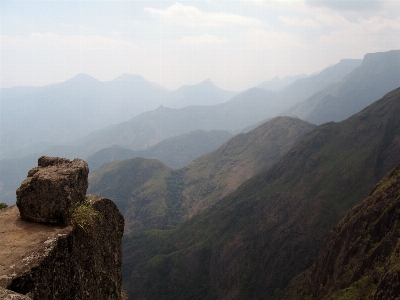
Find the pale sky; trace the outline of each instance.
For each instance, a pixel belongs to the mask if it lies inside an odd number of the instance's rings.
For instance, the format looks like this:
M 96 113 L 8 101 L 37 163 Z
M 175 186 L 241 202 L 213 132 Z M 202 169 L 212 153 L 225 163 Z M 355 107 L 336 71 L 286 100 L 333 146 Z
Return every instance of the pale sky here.
M 209 78 L 220 88 L 237 91 L 245 90 L 273 77 L 313 73 L 339 61 L 343 58 L 362 58 L 367 53 L 400 49 L 400 1 L 358 0 L 269 0 L 149 1 L 145 0 L 117 1 L 10 1 L 0 0 L 1 29 L 1 69 L 1 87 L 24 86 L 42 86 L 52 83 L 64 81 L 80 73 L 85 73 L 103 81 L 109 81 L 124 73 L 138 74 L 169 89 L 174 90 L 185 84 L 195 84 Z

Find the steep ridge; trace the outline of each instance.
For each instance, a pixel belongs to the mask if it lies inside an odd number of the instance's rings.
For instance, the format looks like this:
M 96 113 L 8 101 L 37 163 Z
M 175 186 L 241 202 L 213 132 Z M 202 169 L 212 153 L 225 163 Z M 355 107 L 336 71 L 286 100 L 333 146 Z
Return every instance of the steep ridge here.
M 298 276 L 293 280 L 287 289 L 285 299 L 292 299 L 396 299 L 400 294 L 400 182 L 400 163 L 396 168 L 387 174 L 373 189 L 370 196 L 357 206 L 352 209 L 338 224 L 329 235 L 319 253 L 316 261 L 311 268 Z
M 321 124 L 330 121 L 340 121 L 345 119 L 372 103 L 390 91 L 400 86 L 400 50 L 393 50 L 388 52 L 374 53 L 366 54 L 361 65 L 340 81 L 313 95 L 305 101 L 298 104 L 287 112 L 288 115 L 292 115 L 316 124 Z
M 89 192 L 100 194 L 114 200 L 126 218 L 126 232 L 142 229 L 161 228 L 175 226 L 199 211 L 205 209 L 236 189 L 243 182 L 280 159 L 301 136 L 313 129 L 315 125 L 296 119 L 288 117 L 277 117 L 248 133 L 235 136 L 216 150 L 197 159 L 185 167 L 174 171 L 155 160 L 136 159 L 110 163 L 100 168 L 89 177 Z
M 125 257 L 123 265 L 124 284 L 131 298 L 157 299 L 161 295 L 168 295 L 165 299 L 213 299 L 217 297 L 223 299 L 245 299 L 266 298 L 279 295 L 293 277 L 311 266 L 328 232 L 344 215 L 347 211 L 366 197 L 373 186 L 399 161 L 400 141 L 400 89 L 397 89 L 352 117 L 340 123 L 328 123 L 320 126 L 299 140 L 296 144 L 280 161 L 264 172 L 257 175 L 208 210 L 195 216 L 175 230 L 138 233 L 125 237 L 123 249 Z

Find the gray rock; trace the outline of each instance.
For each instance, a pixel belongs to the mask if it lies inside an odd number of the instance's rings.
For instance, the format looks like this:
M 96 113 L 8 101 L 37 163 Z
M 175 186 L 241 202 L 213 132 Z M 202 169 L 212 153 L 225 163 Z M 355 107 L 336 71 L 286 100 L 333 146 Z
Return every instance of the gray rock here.
M 22 219 L 36 222 L 51 223 L 57 223 L 61 224 L 66 222 L 69 216 L 71 208 L 75 205 L 84 201 L 88 184 L 88 175 L 89 169 L 87 163 L 80 159 L 69 160 L 64 158 L 41 156 L 38 161 L 38 166 L 30 170 L 27 177 L 16 191 L 17 197 L 16 203 L 19 209 L 20 213 Z

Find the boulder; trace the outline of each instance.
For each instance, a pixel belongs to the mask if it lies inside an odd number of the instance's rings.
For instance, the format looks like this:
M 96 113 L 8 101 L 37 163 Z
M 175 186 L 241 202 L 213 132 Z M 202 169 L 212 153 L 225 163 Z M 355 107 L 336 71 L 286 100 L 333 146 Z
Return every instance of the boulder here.
M 88 184 L 88 177 L 89 169 L 87 163 L 80 159 L 69 160 L 64 158 L 42 156 L 38 160 L 38 166 L 30 170 L 27 177 L 16 191 L 17 197 L 16 203 L 19 209 L 20 213 L 22 219 L 30 221 L 46 223 L 55 223 L 62 224 L 66 222 L 73 206 L 84 201 Z

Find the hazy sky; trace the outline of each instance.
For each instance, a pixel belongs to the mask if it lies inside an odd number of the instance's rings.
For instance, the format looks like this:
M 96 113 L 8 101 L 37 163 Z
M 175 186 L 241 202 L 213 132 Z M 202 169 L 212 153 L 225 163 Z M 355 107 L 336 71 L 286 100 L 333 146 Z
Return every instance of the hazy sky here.
M 194 84 L 209 78 L 219 87 L 237 91 L 246 89 L 277 76 L 281 77 L 318 71 L 345 58 L 362 58 L 365 53 L 400 49 L 400 1 L 357 0 L 299 0 L 285 1 L 281 0 L 163 1 L 58 1 L 10 1 L 0 0 L 1 26 L 1 87 L 20 85 L 42 86 L 51 83 L 64 81 L 80 73 L 86 73 L 102 81 L 108 81 L 124 73 L 138 74 L 169 89 L 175 89 L 184 84 Z

